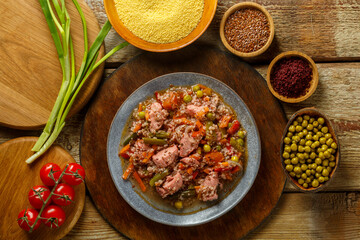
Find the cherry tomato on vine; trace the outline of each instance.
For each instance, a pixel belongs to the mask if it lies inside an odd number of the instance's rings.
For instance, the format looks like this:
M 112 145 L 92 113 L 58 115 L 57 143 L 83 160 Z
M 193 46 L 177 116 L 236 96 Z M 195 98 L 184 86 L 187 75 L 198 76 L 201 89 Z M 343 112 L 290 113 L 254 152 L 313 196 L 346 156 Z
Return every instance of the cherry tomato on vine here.
M 35 186 L 29 191 L 28 198 L 31 205 L 36 209 L 40 209 L 45 201 L 46 201 L 50 194 L 50 190 L 48 187 L 39 185 L 40 186 Z M 46 206 L 47 206 L 51 203 L 51 199 L 47 202 Z
M 83 182 L 85 178 L 85 172 L 84 168 L 80 165 L 76 163 L 70 163 L 67 168 L 64 176 L 63 177 L 64 181 L 69 184 L 72 185 L 77 185 Z
M 24 230 L 27 231 L 29 231 L 31 226 L 33 225 L 38 215 L 38 212 L 34 209 L 28 208 L 23 210 L 19 213 L 17 221 L 19 226 Z M 41 220 L 38 220 L 33 229 L 34 230 L 36 230 L 41 224 Z
M 65 212 L 61 207 L 55 205 L 51 205 L 47 207 L 46 207 L 42 213 L 41 215 L 42 219 L 42 222 L 47 226 L 51 228 L 57 228 L 61 226 L 64 222 L 66 217 Z
M 55 185 L 54 178 L 56 182 L 59 178 L 61 174 L 61 169 L 57 164 L 53 163 L 47 163 L 41 168 L 40 173 L 40 177 L 43 183 L 47 186 L 53 186 Z
M 73 188 L 69 185 L 64 183 L 59 183 L 61 184 L 58 184 L 54 191 L 54 194 L 51 198 L 54 203 L 60 206 L 66 206 L 70 204 L 74 201 L 75 197 L 75 192 Z

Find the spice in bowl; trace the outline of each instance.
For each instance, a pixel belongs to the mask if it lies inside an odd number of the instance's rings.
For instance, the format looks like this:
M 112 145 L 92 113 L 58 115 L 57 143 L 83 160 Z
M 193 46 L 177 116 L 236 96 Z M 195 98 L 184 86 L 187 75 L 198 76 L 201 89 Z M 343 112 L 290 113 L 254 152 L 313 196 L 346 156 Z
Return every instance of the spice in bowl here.
M 226 40 L 231 47 L 238 51 L 245 53 L 255 52 L 265 46 L 270 36 L 270 25 L 266 15 L 261 11 L 257 9 L 253 8 L 244 8 L 236 11 L 228 17 L 225 23 L 224 34 Z
M 292 57 L 288 58 L 284 58 L 280 60 L 275 64 L 271 73 L 270 80 L 272 86 L 275 91 L 279 94 L 286 97 L 291 98 L 297 98 L 305 95 L 310 87 L 310 83 L 312 79 L 312 69 L 309 63 L 305 60 L 299 57 Z
M 160 1 L 156 0 L 115 0 L 116 9 L 120 19 L 126 28 L 127 28 L 135 35 L 145 41 L 153 43 L 168 43 L 175 42 L 189 35 L 196 27 L 202 18 L 204 7 L 204 0 L 164 0 Z
M 268 68 L 266 78 L 269 89 L 275 97 L 282 101 L 290 103 L 297 103 L 305 100 L 311 96 L 315 91 L 319 81 L 319 77 L 317 67 L 314 61 L 310 57 L 303 53 L 296 51 L 289 51 L 280 54 L 273 59 Z

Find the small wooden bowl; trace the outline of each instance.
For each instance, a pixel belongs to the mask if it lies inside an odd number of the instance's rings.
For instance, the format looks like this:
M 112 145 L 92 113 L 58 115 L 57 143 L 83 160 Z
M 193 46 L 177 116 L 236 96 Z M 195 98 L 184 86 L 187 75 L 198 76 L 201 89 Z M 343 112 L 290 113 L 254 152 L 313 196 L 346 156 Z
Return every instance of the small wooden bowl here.
M 319 76 L 317 67 L 314 61 L 307 55 L 303 53 L 296 51 L 289 51 L 280 54 L 276 57 L 273 59 L 268 68 L 266 78 L 268 87 L 272 94 L 277 98 L 282 101 L 290 103 L 297 103 L 305 100 L 311 96 L 315 91 L 317 87 L 319 80 Z M 280 60 L 284 58 L 289 58 L 292 57 L 298 57 L 303 59 L 307 61 L 312 69 L 312 79 L 310 83 L 310 86 L 306 94 L 297 98 L 291 98 L 281 95 L 275 91 L 271 84 L 271 75 L 274 65 Z
M 262 6 L 256 3 L 252 2 L 243 2 L 234 5 L 226 11 L 222 18 L 220 25 L 220 34 L 221 40 L 225 47 L 231 52 L 236 55 L 240 57 L 246 58 L 255 57 L 263 53 L 268 49 L 271 44 L 273 40 L 275 31 L 274 28 L 274 23 L 272 18 L 268 11 Z M 234 48 L 230 46 L 225 37 L 224 28 L 225 30 L 225 24 L 228 17 L 236 11 L 240 9 L 246 9 L 249 8 L 260 10 L 266 16 L 270 26 L 270 34 L 269 38 L 267 42 L 263 47 L 256 51 L 247 53 L 238 51 L 234 49 Z
M 203 14 L 198 24 L 194 30 L 190 34 L 183 38 L 175 42 L 167 43 L 154 43 L 148 42 L 138 37 L 125 27 L 119 17 L 116 9 L 114 0 L 104 0 L 104 4 L 107 16 L 112 25 L 118 34 L 124 39 L 131 44 L 141 49 L 153 52 L 167 52 L 176 50 L 184 47 L 190 44 L 200 37 L 205 31 L 210 24 L 214 16 L 217 6 L 217 0 L 204 0 L 204 7 Z
M 291 117 L 287 124 L 285 130 L 284 128 L 283 136 L 281 140 L 280 151 L 280 158 L 282 167 L 287 177 L 293 185 L 303 192 L 316 192 L 322 189 L 329 184 L 333 177 L 339 165 L 340 159 L 340 145 L 337 136 L 333 127 L 331 123 L 325 115 L 315 108 L 311 107 L 312 108 L 304 108 L 294 113 Z M 298 116 L 308 115 L 311 117 L 320 117 L 324 118 L 325 122 L 324 126 L 328 126 L 329 132 L 333 137 L 334 141 L 337 145 L 335 160 L 336 165 L 332 171 L 329 176 L 329 180 L 323 183 L 320 183 L 319 187 L 315 188 L 313 187 L 305 188 L 298 183 L 294 178 L 290 176 L 288 171 L 286 170 L 283 156 L 284 143 L 284 139 L 286 136 L 289 127 Z

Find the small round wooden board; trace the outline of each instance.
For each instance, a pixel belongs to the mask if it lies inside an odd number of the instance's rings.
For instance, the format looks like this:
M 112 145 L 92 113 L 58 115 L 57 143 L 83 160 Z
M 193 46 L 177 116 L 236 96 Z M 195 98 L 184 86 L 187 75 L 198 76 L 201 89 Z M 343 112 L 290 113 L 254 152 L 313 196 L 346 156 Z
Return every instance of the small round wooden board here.
M 18 214 L 25 208 L 32 208 L 28 200 L 28 194 L 31 188 L 34 186 L 43 184 L 40 178 L 40 169 L 44 164 L 52 162 L 58 164 L 62 169 L 67 164 L 75 161 L 67 151 L 59 146 L 53 146 L 40 158 L 35 162 L 30 165 L 26 164 L 25 160 L 32 154 L 31 149 L 38 138 L 36 137 L 20 137 L 4 143 L 0 145 L 0 200 L 0 239 L 34 239 L 38 240 L 59 239 L 63 238 L 74 226 L 78 220 L 83 210 L 85 199 L 85 184 L 74 186 L 75 194 L 75 202 L 63 208 L 66 214 L 66 219 L 63 225 L 57 229 L 51 229 L 43 224 L 36 230 L 30 234 L 19 227 L 17 223 Z
M 10 1 L 0 1 L 0 52 L 0 125 L 18 129 L 39 129 L 46 123 L 56 99 L 62 82 L 62 73 L 56 49 L 40 5 L 39 0 L 14 0 Z M 84 48 L 83 31 L 80 17 L 72 1 L 66 0 L 66 4 L 71 20 L 71 33 L 74 45 L 77 69 L 79 69 L 82 61 Z M 91 76 L 80 92 L 69 113 L 69 117 L 77 112 L 85 105 L 92 95 L 100 82 L 104 66 L 100 66 Z M 100 29 L 95 16 L 84 0 L 78 0 L 87 21 L 88 29 L 89 47 L 95 39 Z M 98 57 L 104 56 L 103 46 Z
M 126 236 L 132 239 L 239 239 L 255 228 L 269 215 L 281 196 L 285 182 L 285 177 L 280 163 L 279 148 L 283 130 L 287 121 L 284 113 L 279 103 L 271 94 L 266 85 L 266 81 L 250 66 L 234 56 L 223 52 L 206 47 L 190 46 L 180 51 L 160 54 L 150 53 L 141 54 L 123 65 L 108 78 L 101 88 L 89 109 L 84 122 L 81 144 L 81 162 L 87 173 L 86 184 L 93 200 L 100 212 L 115 228 Z M 244 199 L 233 209 L 221 217 L 213 221 L 202 225 L 191 227 L 173 227 L 154 222 L 141 215 L 129 206 L 117 191 L 110 175 L 107 163 L 106 147 L 108 134 L 112 120 L 121 104 L 133 91 L 146 82 L 156 77 L 173 72 L 196 72 L 206 74 L 224 82 L 237 92 L 248 106 L 256 121 L 261 138 L 262 157 L 259 172 L 254 184 Z

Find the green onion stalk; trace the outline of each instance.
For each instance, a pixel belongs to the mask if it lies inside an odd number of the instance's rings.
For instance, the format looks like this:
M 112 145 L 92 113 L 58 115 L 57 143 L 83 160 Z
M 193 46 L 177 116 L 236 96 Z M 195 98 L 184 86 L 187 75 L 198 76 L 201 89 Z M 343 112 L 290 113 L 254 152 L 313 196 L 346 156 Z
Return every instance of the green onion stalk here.
M 38 140 L 32 148 L 34 154 L 27 159 L 26 163 L 30 164 L 47 151 L 54 142 L 64 127 L 66 118 L 80 90 L 93 71 L 107 59 L 117 51 L 128 45 L 128 43 L 124 42 L 120 44 L 107 53 L 104 57 L 97 61 L 100 48 L 104 40 L 111 28 L 111 24 L 108 20 L 103 26 L 92 45 L 88 47 L 87 27 L 86 20 L 83 12 L 77 0 L 72 0 L 81 18 L 84 38 L 84 54 L 80 68 L 76 74 L 75 67 L 75 57 L 72 39 L 70 32 L 70 28 L 71 20 L 65 5 L 65 0 L 39 0 L 43 12 L 55 45 L 63 75 L 62 82 L 58 95 L 48 120 Z

